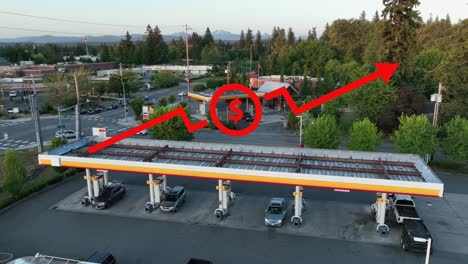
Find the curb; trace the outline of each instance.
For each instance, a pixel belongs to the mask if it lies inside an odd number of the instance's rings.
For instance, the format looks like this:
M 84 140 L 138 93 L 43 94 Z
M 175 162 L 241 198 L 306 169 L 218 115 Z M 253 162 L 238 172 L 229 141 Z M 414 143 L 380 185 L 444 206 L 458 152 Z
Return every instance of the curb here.
M 0 209 L 0 215 L 4 213 L 13 207 L 14 207 L 32 198 L 58 186 L 64 183 L 65 183 L 74 177 L 76 174 L 72 176 L 70 176 L 57 183 L 48 186 L 43 189 L 33 193 L 30 195 L 17 201 L 10 205 L 2 209 Z

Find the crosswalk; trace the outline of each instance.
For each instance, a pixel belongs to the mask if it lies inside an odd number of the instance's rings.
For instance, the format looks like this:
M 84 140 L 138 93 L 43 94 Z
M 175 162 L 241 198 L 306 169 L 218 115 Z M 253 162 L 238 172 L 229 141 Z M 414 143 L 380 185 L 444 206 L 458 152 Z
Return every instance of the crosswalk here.
M 0 128 L 4 128 L 19 124 L 23 124 L 27 122 L 31 122 L 29 121 L 19 121 L 7 122 L 9 121 L 5 122 L 3 121 L 1 122 L 0 123 Z
M 0 139 L 0 149 L 4 149 L 2 150 L 8 149 L 12 149 L 21 148 L 29 146 L 36 144 L 36 142 L 34 141 L 23 140 L 11 139 L 6 139 L 2 138 L 4 139 Z

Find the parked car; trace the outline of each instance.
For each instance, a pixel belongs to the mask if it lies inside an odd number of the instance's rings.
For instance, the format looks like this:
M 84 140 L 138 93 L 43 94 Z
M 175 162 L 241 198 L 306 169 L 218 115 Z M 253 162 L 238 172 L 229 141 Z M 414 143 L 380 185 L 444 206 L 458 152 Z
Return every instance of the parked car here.
M 92 115 L 96 113 L 94 109 L 90 108 L 91 109 L 88 109 L 87 113 L 88 115 Z
M 400 242 L 403 250 L 408 251 L 415 251 L 426 252 L 427 250 L 429 238 L 432 240 L 431 235 L 422 220 L 405 219 L 403 222 L 403 226 L 401 238 Z M 431 253 L 432 251 L 432 245 L 431 247 Z
M 177 94 L 180 96 L 186 96 L 189 94 L 185 91 L 182 91 Z
M 99 106 L 98 106 L 94 108 L 94 112 L 96 113 L 99 113 L 103 112 L 104 108 Z
M 115 258 L 112 254 L 104 252 L 96 252 L 86 259 L 86 262 L 94 263 L 99 264 L 114 264 L 116 263 L 116 259 Z
M 12 108 L 8 108 L 7 111 L 9 113 L 14 113 L 14 109 Z
M 254 118 L 253 117 L 249 112 L 244 112 L 242 118 L 244 120 L 247 122 L 252 122 Z
M 148 101 L 150 99 L 149 96 L 144 96 L 143 100 L 144 98 L 144 101 Z
M 110 183 L 102 189 L 102 191 L 99 196 L 95 197 L 92 201 L 92 206 L 97 209 L 106 209 L 112 206 L 112 204 L 119 200 L 123 199 L 126 193 L 126 190 L 122 183 L 118 182 L 114 182 Z
M 137 133 L 137 135 L 147 135 L 148 134 L 148 130 L 144 129 L 146 130 L 143 130 Z
M 56 130 L 55 137 L 62 137 L 62 133 L 63 133 L 63 137 L 66 138 L 75 138 L 77 134 L 78 133 L 74 130 L 58 130 L 57 132 Z M 83 133 L 82 134 L 83 136 Z
M 184 187 L 180 186 L 175 186 L 168 192 L 164 195 L 163 200 L 160 205 L 160 210 L 164 212 L 176 212 L 185 200 L 186 198 L 186 193 Z
M 265 211 L 265 225 L 268 226 L 282 226 L 284 223 L 287 216 L 287 207 L 286 200 L 283 198 L 271 198 L 271 199 Z
M 415 203 L 412 197 L 409 195 L 393 194 L 395 195 L 390 195 L 391 208 L 392 208 L 395 216 L 398 223 L 403 223 L 405 219 L 420 220 L 418 213 L 417 214 Z
M 10 91 L 9 94 L 10 97 L 16 97 L 17 96 L 17 92 L 15 91 Z
M 84 109 L 81 109 L 80 111 L 80 115 L 84 115 L 88 114 L 88 110 Z

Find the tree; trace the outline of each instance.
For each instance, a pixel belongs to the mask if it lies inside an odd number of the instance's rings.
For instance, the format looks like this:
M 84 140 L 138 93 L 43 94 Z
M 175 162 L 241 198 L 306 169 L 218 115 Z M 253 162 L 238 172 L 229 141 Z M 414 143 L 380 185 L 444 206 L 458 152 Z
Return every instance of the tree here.
M 258 58 L 263 52 L 263 46 L 261 32 L 259 31 L 257 31 L 255 40 L 254 47 L 253 47 L 255 52 Z
M 245 38 L 245 47 L 250 49 L 251 45 L 253 45 L 253 34 L 251 29 L 249 28 L 248 27 L 247 32 Z
M 310 29 L 308 32 L 307 40 L 317 40 L 317 36 L 316 27 L 313 27 L 311 31 Z
M 425 50 L 421 51 L 415 58 L 415 71 L 413 84 L 417 87 L 417 92 L 426 96 L 428 99 L 432 93 L 437 93 L 438 81 L 435 77 L 435 69 L 439 66 L 442 61 L 444 57 L 444 53 L 440 50 L 435 48 Z
M 168 48 L 166 44 L 163 39 L 161 32 L 156 25 L 153 30 L 149 24 L 147 30 L 145 34 L 145 43 L 144 52 L 145 64 L 150 65 L 158 64 L 162 63 L 167 62 Z
M 26 180 L 26 174 L 27 174 L 26 170 L 20 162 L 17 157 L 16 151 L 11 150 L 7 150 L 5 154 L 5 158 L 3 162 L 3 189 L 9 193 L 15 198 L 18 198 L 21 192 L 23 186 Z
M 404 1 L 396 0 L 384 0 L 383 3 L 385 7 L 382 12 L 382 16 L 384 19 L 384 26 L 385 24 L 383 35 L 385 47 L 385 57 L 386 61 L 396 62 L 400 63 L 398 70 L 400 76 L 405 78 L 411 76 L 411 62 L 414 57 L 416 44 L 416 29 L 421 26 L 422 20 L 415 8 L 420 4 L 418 0 L 408 0 Z
M 305 146 L 313 148 L 332 149 L 336 149 L 339 145 L 339 129 L 336 123 L 334 116 L 325 114 L 326 115 L 320 115 L 315 121 L 310 123 L 306 129 L 304 135 L 304 142 Z
M 397 99 L 396 89 L 389 84 L 386 84 L 380 79 L 367 84 L 360 88 L 348 93 L 345 97 L 351 108 L 362 118 L 369 118 L 372 122 L 376 122 L 383 116 L 390 111 Z M 370 67 L 366 65 L 356 69 L 356 66 L 350 65 L 351 68 L 355 68 L 354 70 L 350 69 L 349 74 L 353 80 L 357 79 L 371 72 Z
M 142 113 L 142 108 L 145 102 L 144 103 L 144 99 L 140 96 L 138 96 L 136 97 L 130 101 L 130 106 L 134 112 L 136 118 L 140 118 Z
M 426 116 L 422 115 L 411 115 L 413 116 L 402 115 L 399 119 L 400 124 L 398 130 L 394 132 L 394 136 L 393 138 L 396 146 L 399 152 L 406 153 L 410 153 L 417 154 L 422 156 L 426 154 L 432 154 L 435 152 L 437 145 L 436 130 L 429 121 Z
M 327 41 L 331 40 L 330 39 L 330 35 L 329 37 L 330 31 L 330 27 L 328 23 L 328 21 L 325 26 L 325 28 L 320 38 L 320 40 Z
M 153 139 L 168 140 L 190 141 L 194 138 L 193 133 L 188 132 L 184 122 L 180 117 L 176 117 L 171 119 L 151 128 L 151 135 Z M 176 109 L 179 107 L 174 107 L 166 106 L 168 107 L 161 106 L 154 111 L 150 116 L 150 120 L 151 119 L 158 117 Z M 189 107 L 185 107 L 185 110 L 190 119 L 190 112 L 188 108 Z
M 169 96 L 168 99 L 169 104 L 171 104 L 175 103 L 176 99 L 176 96 L 172 94 L 172 95 Z
M 152 79 L 154 84 L 162 88 L 165 88 L 174 86 L 178 84 L 180 80 L 179 78 L 170 72 L 166 71 L 160 71 L 153 75 Z
M 245 48 L 246 46 L 246 41 L 245 37 L 244 32 L 245 31 L 241 30 L 240 37 L 238 44 L 238 48 L 241 50 Z
M 289 27 L 287 37 L 287 42 L 289 46 L 294 46 L 295 44 L 295 35 L 291 27 Z
M 372 123 L 369 119 L 365 118 L 365 119 L 355 122 L 354 122 L 350 131 L 349 137 L 348 141 L 347 146 L 349 150 L 372 151 L 376 151 L 382 141 L 383 134 L 377 129 L 376 125 Z
M 131 36 L 127 30 L 126 34 L 125 39 L 120 41 L 118 48 L 120 55 L 119 57 L 121 62 L 125 64 L 127 64 L 131 62 L 132 60 L 131 56 L 132 57 L 131 53 L 133 53 L 134 46 L 132 40 Z
M 201 92 L 205 90 L 206 90 L 206 86 L 204 84 L 200 83 L 197 83 L 192 87 L 193 91 L 197 92 Z
M 205 35 L 203 36 L 202 43 L 203 47 L 208 46 L 212 47 L 214 44 L 214 39 L 212 34 L 208 26 L 205 32 Z
M 141 85 L 137 77 L 134 73 L 128 71 L 124 71 L 122 74 L 123 78 L 120 77 L 120 75 L 111 75 L 109 79 L 108 86 L 108 91 L 112 93 L 117 93 L 115 94 L 121 95 L 123 94 L 123 90 L 122 81 L 122 79 L 125 87 L 126 96 L 130 94 L 135 93 L 139 90 Z M 80 88 L 81 90 L 81 85 Z
M 161 97 L 158 101 L 158 105 L 161 107 L 163 107 L 167 106 L 167 101 L 166 97 Z
M 450 158 L 456 160 L 468 162 L 468 120 L 459 116 L 456 116 L 444 125 L 443 128 L 447 135 L 442 141 L 442 146 L 446 155 Z

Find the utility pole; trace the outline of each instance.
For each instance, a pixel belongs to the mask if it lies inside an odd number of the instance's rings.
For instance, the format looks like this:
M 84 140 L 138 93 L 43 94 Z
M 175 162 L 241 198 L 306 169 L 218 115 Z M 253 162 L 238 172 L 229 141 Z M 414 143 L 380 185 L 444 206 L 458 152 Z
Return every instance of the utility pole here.
M 36 91 L 35 84 L 34 76 L 35 75 L 31 74 L 32 82 L 33 94 L 36 95 Z
M 75 107 L 75 122 L 76 136 L 76 140 L 79 140 L 81 136 L 81 131 L 80 112 L 80 99 L 78 83 L 77 79 L 76 72 L 74 72 L 74 78 L 76 94 L 77 99 L 77 103 Z
M 225 74 L 226 72 L 227 84 L 231 83 L 230 82 L 231 68 L 231 61 L 228 61 L 227 67 L 226 70 Z
M 88 41 L 87 36 L 85 36 L 84 39 L 86 50 L 86 55 L 89 56 L 88 47 L 87 39 Z
M 32 118 L 35 126 L 36 140 L 37 142 L 38 152 L 41 153 L 43 152 L 43 144 L 42 140 L 40 122 L 39 115 L 36 103 L 35 95 L 33 94 L 34 95 L 30 95 L 29 98 L 31 109 Z
M 190 91 L 190 68 L 189 61 L 190 63 L 189 52 L 188 33 L 189 32 L 187 31 L 192 29 L 187 25 L 185 25 L 185 34 L 186 52 L 186 63 L 187 67 L 186 69 L 187 91 L 187 95 Z
M 124 119 L 126 123 L 127 121 L 127 104 L 125 88 L 123 78 L 123 76 L 122 63 L 119 64 L 120 68 L 120 77 L 123 89 L 123 93 L 124 107 Z
M 438 93 L 434 96 L 436 96 L 435 100 L 432 100 L 434 98 L 431 98 L 431 102 L 432 101 L 435 101 L 434 112 L 433 122 L 433 126 L 437 128 L 438 127 L 439 115 L 440 109 L 440 105 L 442 101 L 442 90 L 444 89 L 443 86 L 442 82 L 439 82 Z
M 252 70 L 252 49 L 253 45 L 251 43 L 250 46 L 250 61 L 249 74 Z

